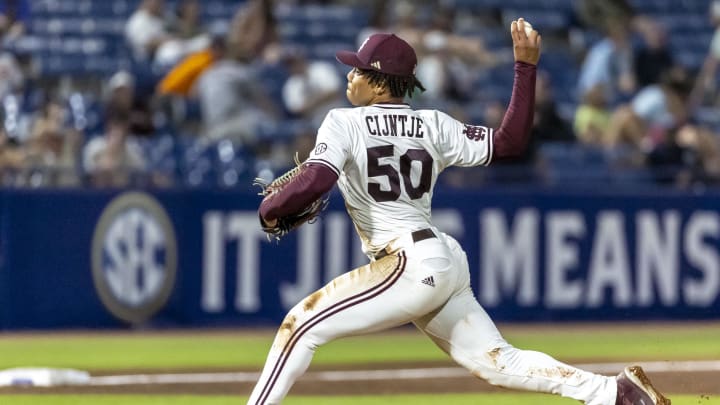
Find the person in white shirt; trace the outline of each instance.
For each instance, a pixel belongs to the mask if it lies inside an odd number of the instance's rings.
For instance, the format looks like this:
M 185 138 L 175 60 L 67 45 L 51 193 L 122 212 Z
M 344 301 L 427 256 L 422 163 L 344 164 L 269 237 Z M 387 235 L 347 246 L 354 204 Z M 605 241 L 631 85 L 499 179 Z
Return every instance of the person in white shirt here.
M 109 118 L 106 124 L 107 129 L 104 135 L 95 137 L 86 144 L 83 150 L 83 169 L 94 186 L 124 186 L 128 184 L 133 173 L 143 172 L 148 165 L 142 149 L 135 139 L 129 135 L 129 116 L 122 114 L 113 117 Z
M 131 15 L 126 24 L 125 29 L 125 36 L 132 49 L 134 57 L 139 60 L 150 61 L 158 48 L 165 42 L 172 38 L 167 31 L 164 16 L 164 0 L 143 0 L 136 11 Z
M 165 0 L 143 0 L 139 7 L 129 18 L 125 27 L 125 36 L 132 49 L 134 57 L 139 61 L 153 62 L 159 69 L 168 69 L 188 54 L 199 51 L 210 45 L 211 38 L 207 33 L 201 32 L 194 36 L 187 38 L 178 38 L 168 31 L 165 16 Z
M 295 51 L 285 56 L 285 62 L 290 73 L 282 88 L 282 100 L 287 110 L 293 114 L 311 121 L 314 126 L 319 126 L 324 118 L 328 109 L 344 106 L 345 102 L 342 98 L 340 76 L 334 66 L 327 62 L 319 60 L 308 60 L 301 51 Z

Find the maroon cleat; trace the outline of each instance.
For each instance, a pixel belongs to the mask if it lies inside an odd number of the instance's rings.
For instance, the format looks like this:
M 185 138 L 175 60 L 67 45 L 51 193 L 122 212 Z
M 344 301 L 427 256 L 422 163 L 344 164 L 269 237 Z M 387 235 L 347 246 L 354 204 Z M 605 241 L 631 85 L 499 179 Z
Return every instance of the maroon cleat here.
M 616 405 L 670 405 L 671 401 L 658 392 L 652 385 L 649 379 L 640 366 L 628 366 L 616 377 L 617 389 Z

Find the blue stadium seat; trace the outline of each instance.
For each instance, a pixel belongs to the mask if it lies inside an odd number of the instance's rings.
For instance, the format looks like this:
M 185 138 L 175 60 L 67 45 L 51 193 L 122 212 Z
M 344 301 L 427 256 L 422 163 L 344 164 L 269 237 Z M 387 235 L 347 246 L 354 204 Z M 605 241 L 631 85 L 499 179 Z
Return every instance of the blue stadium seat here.
M 180 169 L 182 177 L 182 184 L 189 187 L 209 187 L 214 186 L 216 175 L 214 166 L 212 148 L 208 145 L 200 144 L 195 136 L 181 139 L 181 145 L 180 152 L 182 159 L 180 163 Z
M 546 180 L 552 184 L 566 184 L 581 185 L 586 183 L 595 184 L 608 181 L 612 175 L 605 152 L 601 148 L 571 143 L 547 142 L 539 146 L 538 153 L 542 162 L 544 162 Z
M 504 26 L 508 26 L 514 20 L 520 17 L 523 17 L 532 24 L 535 29 L 541 30 L 565 30 L 569 25 L 570 19 L 570 15 L 566 12 L 554 10 L 531 10 L 524 8 L 508 8 L 503 8 L 502 17 L 504 22 Z
M 216 144 L 217 156 L 216 166 L 217 180 L 217 185 L 221 187 L 228 188 L 237 186 L 243 183 L 250 183 L 251 178 L 254 178 L 253 163 L 254 159 L 244 149 L 228 140 L 222 140 Z
M 154 172 L 173 174 L 176 168 L 175 154 L 174 151 L 175 146 L 174 137 L 170 134 L 161 134 L 147 138 L 139 138 L 138 141 L 143 150 L 144 155 L 147 160 L 150 170 Z
M 180 166 L 176 168 L 182 177 L 182 184 L 189 187 L 221 187 L 225 188 L 234 187 L 245 183 L 249 184 L 255 175 L 254 166 L 254 159 L 251 153 L 229 140 L 222 140 L 215 142 L 207 142 L 197 137 L 179 137 L 177 145 L 181 159 Z
M 667 14 L 650 14 L 650 17 L 659 23 L 667 29 L 669 33 L 674 34 L 682 32 L 696 32 L 699 30 L 705 31 L 712 30 L 709 19 L 705 13 L 679 13 Z
M 639 11 L 645 13 L 658 13 L 673 14 L 679 12 L 687 12 L 706 13 L 709 8 L 709 1 L 705 0 L 631 0 L 630 3 Z
M 206 0 L 201 3 L 202 18 L 206 21 L 217 19 L 230 19 L 236 12 L 238 8 L 242 5 L 242 1 L 212 0 Z
M 329 61 L 335 63 L 335 55 L 337 51 L 342 50 L 355 49 L 356 46 L 353 40 L 342 41 L 338 40 L 339 41 L 327 41 L 315 43 L 309 47 L 308 58 Z
M 286 119 L 288 120 L 269 121 L 262 124 L 258 130 L 258 139 L 262 141 L 273 142 L 290 142 L 300 133 L 315 130 L 310 123 L 304 120 L 298 119 Z

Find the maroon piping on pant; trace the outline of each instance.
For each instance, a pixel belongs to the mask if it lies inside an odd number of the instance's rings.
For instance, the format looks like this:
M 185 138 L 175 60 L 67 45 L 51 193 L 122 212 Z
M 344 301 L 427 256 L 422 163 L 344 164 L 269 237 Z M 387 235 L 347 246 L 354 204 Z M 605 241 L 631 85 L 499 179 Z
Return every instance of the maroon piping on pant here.
M 299 340 L 308 330 L 322 321 L 339 312 L 378 296 L 397 282 L 404 271 L 406 262 L 405 252 L 403 251 L 397 254 L 400 258 L 398 265 L 388 278 L 384 279 L 381 283 L 369 289 L 330 306 L 317 314 L 298 328 L 290 337 L 275 365 L 271 374 L 256 403 L 258 405 L 262 405 L 269 395 L 296 344 Z

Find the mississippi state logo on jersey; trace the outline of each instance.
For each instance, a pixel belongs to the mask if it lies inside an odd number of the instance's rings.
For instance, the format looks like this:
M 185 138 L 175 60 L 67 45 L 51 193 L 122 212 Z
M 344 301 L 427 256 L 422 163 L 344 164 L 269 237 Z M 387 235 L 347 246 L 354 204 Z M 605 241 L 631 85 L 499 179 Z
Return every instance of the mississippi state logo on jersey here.
M 482 126 L 476 126 L 465 124 L 464 127 L 463 134 L 469 139 L 475 141 L 483 141 L 489 133 L 489 128 Z

